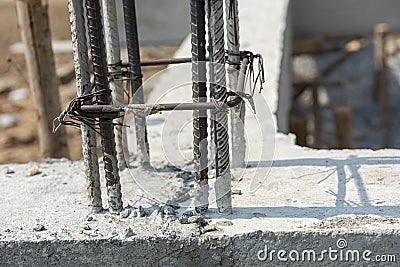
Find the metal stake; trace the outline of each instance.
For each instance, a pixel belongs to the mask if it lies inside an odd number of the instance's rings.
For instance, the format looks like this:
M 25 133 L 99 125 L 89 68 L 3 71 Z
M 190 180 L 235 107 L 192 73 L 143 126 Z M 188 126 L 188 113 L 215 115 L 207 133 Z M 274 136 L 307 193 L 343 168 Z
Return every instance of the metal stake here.
M 135 4 L 135 0 L 124 0 L 123 2 L 125 25 L 128 54 L 128 58 L 131 74 L 131 83 L 133 104 L 144 104 L 144 99 L 142 83 L 142 76 L 140 60 L 140 55 L 138 33 Z M 149 152 L 149 146 L 147 136 L 146 117 L 139 113 L 135 113 L 135 124 L 137 143 L 137 149 L 139 165 L 145 168 L 150 167 Z
M 109 89 L 107 66 L 102 22 L 100 4 L 100 0 L 86 0 L 88 28 L 94 76 L 94 85 L 97 92 L 105 89 L 107 92 L 97 97 L 96 101 L 100 104 L 109 105 L 112 100 L 111 93 Z M 104 118 L 99 120 L 102 145 L 104 166 L 105 170 L 106 185 L 107 189 L 109 206 L 114 211 L 122 210 L 121 189 L 115 143 L 112 120 Z
M 70 16 L 71 33 L 73 50 L 77 91 L 77 95 L 80 96 L 90 93 L 91 89 L 89 69 L 88 51 L 86 34 L 86 30 L 83 4 L 81 0 L 69 0 L 68 5 Z M 86 180 L 86 184 L 89 202 L 89 206 L 92 212 L 100 212 L 102 209 L 102 200 L 100 186 L 100 180 L 98 160 L 96 133 L 91 129 L 95 127 L 92 124 L 92 128 L 81 122 L 82 144 L 84 163 L 84 169 Z M 91 101 L 84 104 L 92 105 Z

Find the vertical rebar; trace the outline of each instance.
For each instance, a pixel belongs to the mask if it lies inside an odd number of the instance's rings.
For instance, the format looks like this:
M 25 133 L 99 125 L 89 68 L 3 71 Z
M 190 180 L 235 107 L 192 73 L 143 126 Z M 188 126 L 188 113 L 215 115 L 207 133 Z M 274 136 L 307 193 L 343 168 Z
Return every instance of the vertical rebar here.
M 123 80 L 116 78 L 121 72 L 121 57 L 117 16 L 115 1 L 102 0 L 106 46 L 108 69 L 109 73 L 116 75 L 111 75 L 110 84 L 110 89 L 112 90 L 113 104 L 124 104 L 124 95 Z M 120 168 L 126 168 L 127 166 L 126 160 L 124 156 L 123 149 L 127 144 L 126 132 L 122 125 L 125 118 L 121 117 L 114 120 L 116 124 L 114 131 L 116 140 L 116 146 L 118 162 Z
M 76 79 L 77 95 L 80 96 L 90 93 L 91 89 L 89 69 L 88 49 L 87 44 L 86 31 L 83 2 L 80 0 L 69 0 L 68 5 L 70 17 L 70 22 L 72 42 Z M 96 134 L 91 127 L 81 122 L 82 142 L 82 146 L 84 162 L 84 169 L 86 180 L 86 184 L 89 202 L 89 206 L 93 212 L 98 212 L 102 210 L 102 200 L 100 186 L 100 180 L 98 160 Z M 93 104 L 88 102 L 84 104 Z
M 142 83 L 142 74 L 140 60 L 140 52 L 137 22 L 136 13 L 135 0 L 124 0 L 123 3 L 125 27 L 129 64 L 133 103 L 136 104 L 144 104 L 144 97 Z M 147 136 L 146 119 L 144 115 L 137 112 L 135 114 L 135 124 L 137 147 L 137 155 L 139 166 L 146 168 L 150 167 L 149 150 L 149 146 Z
M 227 97 L 225 64 L 224 31 L 223 4 L 223 0 L 208 0 L 208 16 L 210 61 L 211 61 L 210 71 L 211 95 L 216 101 L 225 101 Z M 226 112 L 217 111 L 214 116 L 213 129 L 214 127 L 214 138 L 216 154 L 215 158 L 216 172 L 216 181 L 215 185 L 217 205 L 220 213 L 232 213 L 231 192 L 231 175 L 230 170 L 229 147 L 228 124 L 228 117 Z
M 206 71 L 206 67 L 205 63 L 206 59 L 206 40 L 205 17 L 205 4 L 204 0 L 190 0 L 191 29 L 192 59 L 192 79 L 193 83 L 192 88 L 192 98 L 195 103 L 207 101 Z M 193 145 L 195 177 L 196 185 L 195 204 L 197 212 L 203 212 L 207 211 L 208 207 L 209 188 L 208 183 L 208 168 L 207 127 L 207 110 L 197 111 L 193 111 Z
M 225 0 L 226 5 L 225 7 L 226 19 L 228 59 L 228 87 L 233 91 L 238 91 L 238 75 L 240 67 L 240 58 L 239 54 L 240 50 L 239 31 L 239 21 L 238 0 Z M 245 104 L 241 103 L 241 104 L 233 108 L 231 114 L 231 134 L 232 156 L 232 167 L 243 167 L 245 164 L 246 141 L 244 137 Z
M 111 93 L 109 89 L 107 65 L 102 22 L 100 0 L 86 0 L 86 6 L 88 26 L 89 40 L 91 51 L 94 76 L 94 84 L 96 92 L 97 92 L 106 90 L 98 96 L 96 100 L 99 104 L 110 104 L 112 100 Z M 102 144 L 103 158 L 105 171 L 106 185 L 107 189 L 109 206 L 114 211 L 118 211 L 122 209 L 121 189 L 115 143 L 113 128 L 113 123 L 111 119 L 100 119 L 100 131 Z

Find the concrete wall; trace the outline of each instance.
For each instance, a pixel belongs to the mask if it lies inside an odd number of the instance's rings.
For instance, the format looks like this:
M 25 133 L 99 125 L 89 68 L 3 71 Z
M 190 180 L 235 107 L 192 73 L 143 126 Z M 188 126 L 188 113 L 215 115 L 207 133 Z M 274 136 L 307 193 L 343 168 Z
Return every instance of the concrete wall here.
M 346 35 L 356 35 L 360 34 L 365 35 L 372 34 L 373 26 L 377 23 L 384 22 L 388 23 L 393 31 L 400 31 L 400 18 L 399 14 L 400 6 L 400 1 L 396 0 L 337 0 L 331 1 L 325 0 L 292 0 L 293 16 L 293 29 L 295 37 L 304 37 L 312 35 L 327 35 L 331 36 Z
M 137 15 L 138 19 L 139 33 L 141 44 L 160 45 L 179 45 L 190 32 L 190 24 L 189 1 L 185 0 L 170 0 L 166 1 L 162 0 L 146 0 L 144 1 L 136 1 Z M 123 23 L 122 0 L 116 0 L 119 12 L 119 20 L 122 30 L 123 28 Z M 125 33 L 120 31 L 121 40 L 125 43 Z

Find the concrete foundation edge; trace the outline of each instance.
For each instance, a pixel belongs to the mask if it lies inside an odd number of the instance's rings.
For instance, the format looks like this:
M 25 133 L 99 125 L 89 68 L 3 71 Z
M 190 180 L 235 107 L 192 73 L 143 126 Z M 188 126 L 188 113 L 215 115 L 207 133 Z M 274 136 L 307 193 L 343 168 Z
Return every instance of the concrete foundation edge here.
M 96 265 L 121 266 L 214 266 L 220 264 L 224 266 L 264 266 L 272 264 L 276 266 L 287 266 L 290 262 L 290 266 L 308 266 L 314 261 L 291 261 L 283 262 L 276 259 L 276 255 L 272 262 L 268 257 L 264 262 L 259 259 L 259 252 L 267 247 L 269 252 L 273 249 L 290 251 L 295 250 L 301 252 L 305 250 L 312 250 L 319 252 L 330 247 L 338 251 L 337 242 L 341 239 L 346 240 L 348 246 L 342 250 L 357 250 L 361 253 L 365 250 L 371 250 L 371 259 L 377 254 L 397 254 L 400 248 L 400 236 L 398 232 L 370 233 L 347 233 L 342 235 L 338 232 L 304 232 L 300 231 L 281 233 L 259 231 L 233 237 L 225 236 L 206 236 L 189 238 L 171 237 L 134 237 L 128 240 L 109 239 L 93 240 L 67 240 L 28 242 L 23 241 L 5 242 L 0 242 L 0 266 L 10 266 L 33 265 L 37 266 L 58 265 L 91 266 Z M 338 266 L 347 261 L 332 261 L 326 256 L 323 262 L 314 262 L 328 266 Z M 359 263 L 369 264 L 361 259 Z M 385 266 L 389 266 L 386 261 Z

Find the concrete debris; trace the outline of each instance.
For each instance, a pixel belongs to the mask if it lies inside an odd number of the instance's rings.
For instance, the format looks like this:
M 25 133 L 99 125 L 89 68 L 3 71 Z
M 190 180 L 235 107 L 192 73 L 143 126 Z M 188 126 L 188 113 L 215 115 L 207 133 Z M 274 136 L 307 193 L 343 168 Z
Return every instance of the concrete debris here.
M 29 177 L 37 175 L 41 173 L 40 168 L 39 170 L 39 166 L 35 166 L 34 168 L 29 171 L 29 172 L 24 175 L 27 177 Z
M 203 217 L 199 216 L 193 216 L 188 218 L 188 223 L 196 223 L 201 225 L 206 224 L 206 223 Z
M 146 212 L 142 206 L 139 206 L 138 211 L 139 216 L 141 217 L 145 217 L 146 216 Z
M 82 229 L 85 230 L 91 230 L 91 228 L 89 224 L 85 223 L 82 225 Z
M 0 128 L 4 128 L 4 129 L 13 127 L 17 125 L 19 121 L 17 117 L 15 115 L 9 114 L 3 114 L 1 115 L 0 116 Z
M 38 232 L 44 231 L 46 230 L 45 226 L 41 224 L 37 224 L 34 228 L 33 226 L 33 231 Z
M 133 218 L 138 217 L 138 212 L 135 210 L 134 209 L 132 213 L 132 217 L 135 217 Z
M 132 209 L 131 211 L 131 208 L 125 208 L 124 210 L 120 212 L 120 217 L 123 219 L 128 218 L 131 213 Z
M 182 224 L 189 224 L 188 219 L 189 217 L 185 215 L 183 215 L 179 218 L 179 222 Z
M 208 225 L 207 224 L 207 223 L 203 217 L 198 215 L 196 215 L 191 211 L 185 211 L 181 216 L 178 221 L 182 224 L 194 224 L 196 223 L 202 226 Z
M 185 180 L 189 180 L 189 179 L 193 178 L 193 174 L 191 172 L 187 171 L 182 171 L 180 172 L 179 172 L 176 174 L 176 178 L 180 178 Z
M 156 208 L 150 215 L 149 217 L 152 218 L 157 218 L 161 217 L 161 219 L 164 215 L 164 213 L 159 209 L 161 208 Z
M 22 88 L 11 91 L 8 95 L 8 99 L 12 101 L 16 101 L 23 100 L 28 98 L 30 93 L 28 89 L 26 88 Z
M 126 237 L 124 238 L 128 238 L 136 235 L 131 227 L 128 227 L 125 231 L 124 236 Z
M 218 228 L 216 226 L 212 225 L 207 225 L 201 229 L 201 232 L 202 234 L 210 232 L 218 231 Z
M 15 172 L 15 171 L 7 167 L 5 170 L 5 174 L 14 174 Z
M 184 215 L 190 217 L 188 216 L 193 216 L 194 215 L 193 211 L 186 211 L 182 214 Z
M 165 215 L 169 215 L 171 216 L 176 215 L 175 209 L 172 206 L 166 205 L 163 208 L 163 214 Z
M 215 253 L 212 255 L 212 260 L 217 263 L 220 264 L 222 260 L 222 257 L 219 255 Z

